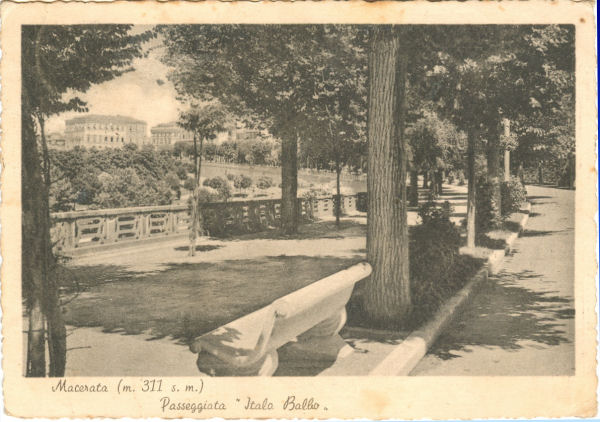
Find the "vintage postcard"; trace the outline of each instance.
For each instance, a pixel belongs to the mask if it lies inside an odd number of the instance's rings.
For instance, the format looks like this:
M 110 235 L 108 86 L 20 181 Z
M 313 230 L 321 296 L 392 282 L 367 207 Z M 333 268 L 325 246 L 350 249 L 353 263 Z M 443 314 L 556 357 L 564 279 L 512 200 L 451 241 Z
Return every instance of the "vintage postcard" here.
M 597 239 L 596 96 L 595 21 L 592 2 L 442 2 L 287 2 L 141 2 L 5 3 L 1 4 L 2 156 L 1 246 L 3 399 L 7 414 L 19 417 L 295 419 L 448 419 L 592 416 L 596 414 Z

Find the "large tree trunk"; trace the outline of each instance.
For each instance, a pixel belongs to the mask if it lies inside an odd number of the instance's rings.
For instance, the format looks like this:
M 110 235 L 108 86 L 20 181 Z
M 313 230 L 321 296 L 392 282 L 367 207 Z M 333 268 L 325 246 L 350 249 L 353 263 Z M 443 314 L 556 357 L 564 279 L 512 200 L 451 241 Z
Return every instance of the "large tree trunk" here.
M 405 91 L 406 63 L 405 53 L 401 51 L 399 34 L 395 31 L 386 28 L 375 30 L 369 56 L 369 76 L 370 80 L 368 122 L 368 216 L 367 243 L 367 257 L 374 270 L 365 287 L 363 301 L 364 311 L 373 325 L 391 328 L 398 327 L 411 310 L 408 250 L 408 237 L 406 215 L 406 146 L 403 132 Z
M 542 161 L 538 163 L 538 183 L 539 185 L 543 185 L 544 183 L 543 162 L 544 161 Z
M 200 139 L 200 147 L 198 150 L 197 141 L 197 135 L 194 134 L 193 142 L 194 142 L 194 188 L 192 196 L 191 216 L 190 239 L 188 256 L 195 256 L 195 251 L 198 231 L 201 229 L 201 215 L 198 202 L 199 200 L 199 195 L 201 172 L 201 168 L 203 144 L 203 138 Z
M 26 370 L 26 376 L 31 377 L 46 377 L 45 342 L 45 327 L 42 309 L 42 304 L 40 298 L 41 292 L 31 292 L 32 297 L 28 306 L 28 316 L 29 320 L 28 329 L 28 342 Z
M 423 189 L 427 189 L 428 187 L 428 177 L 429 173 L 428 171 L 424 171 L 423 174 L 423 178 L 422 187 Z
M 282 195 L 280 217 L 281 215 L 281 226 L 283 234 L 293 234 L 297 233 L 298 224 L 297 195 L 297 153 L 298 139 L 297 134 L 291 134 L 282 140 L 281 164 L 282 176 Z
M 45 132 L 45 120 L 43 116 L 39 116 L 38 120 L 40 128 L 41 142 L 43 157 L 44 189 L 42 197 L 43 205 L 43 209 L 45 213 L 44 220 L 43 240 L 45 244 L 45 273 L 43 291 L 44 289 L 44 299 L 43 308 L 45 316 L 47 328 L 47 335 L 49 355 L 49 376 L 54 377 L 60 377 L 64 375 L 66 364 L 66 330 L 63 318 L 55 269 L 56 261 L 52 249 L 52 241 L 50 235 L 51 220 L 50 216 L 49 195 L 51 182 L 50 175 L 50 162 Z
M 45 340 L 45 324 L 43 312 L 44 290 L 47 256 L 43 233 L 45 216 L 43 196 L 44 187 L 33 120 L 23 106 L 22 119 L 22 286 L 28 317 L 28 336 L 26 371 L 26 375 L 30 377 L 46 377 Z
M 487 178 L 488 182 L 491 186 L 492 192 L 492 196 L 491 211 L 493 215 L 494 224 L 497 224 L 501 218 L 501 195 L 500 172 L 500 149 L 498 140 L 488 140 L 487 157 Z
M 477 138 L 476 132 L 471 128 L 468 132 L 467 161 L 468 198 L 467 201 L 467 247 L 471 248 L 475 247 L 476 227 L 475 223 L 476 209 L 476 197 L 475 154 L 475 150 Z
M 511 177 L 510 160 L 510 150 L 506 149 L 504 151 L 504 180 L 505 182 L 509 182 Z
M 418 173 L 415 169 L 410 172 L 410 193 L 409 204 L 412 208 L 418 206 Z
M 510 150 L 507 148 L 505 148 L 504 153 L 504 181 L 509 183 L 511 177 L 510 162 Z M 510 120 L 504 118 L 503 122 L 504 128 L 504 134 L 507 139 L 510 135 Z
M 336 199 L 334 202 L 335 206 L 336 227 L 339 228 L 340 224 L 340 220 L 342 208 L 341 188 L 340 183 L 341 172 L 342 168 L 339 162 L 336 162 Z

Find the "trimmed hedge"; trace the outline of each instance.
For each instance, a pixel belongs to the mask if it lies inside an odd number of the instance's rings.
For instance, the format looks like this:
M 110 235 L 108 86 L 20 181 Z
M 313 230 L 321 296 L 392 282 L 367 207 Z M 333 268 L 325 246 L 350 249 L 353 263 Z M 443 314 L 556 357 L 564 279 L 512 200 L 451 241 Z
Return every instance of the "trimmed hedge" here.
M 484 175 L 478 179 L 477 184 L 476 209 L 476 224 L 478 233 L 483 233 L 500 227 L 502 223 L 502 218 L 495 205 L 493 199 L 493 186 Z
M 420 224 L 411 229 L 409 253 L 411 289 L 415 312 L 429 314 L 437 309 L 439 305 L 455 288 L 457 282 L 452 275 L 452 269 L 458 258 L 461 239 L 459 229 L 449 218 L 452 211 L 451 205 L 447 201 L 440 208 L 432 202 L 428 202 L 421 206 L 418 213 L 421 220 Z
M 521 204 L 527 200 L 527 191 L 518 178 L 513 176 L 508 182 L 503 182 L 501 186 L 502 201 L 501 204 L 501 212 L 504 217 L 520 210 Z

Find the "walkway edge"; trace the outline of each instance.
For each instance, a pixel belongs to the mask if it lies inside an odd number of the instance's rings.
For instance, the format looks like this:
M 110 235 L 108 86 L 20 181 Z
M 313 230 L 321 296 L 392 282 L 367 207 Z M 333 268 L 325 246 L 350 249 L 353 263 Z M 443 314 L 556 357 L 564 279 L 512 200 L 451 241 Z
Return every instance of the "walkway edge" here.
M 503 250 L 494 251 L 489 257 L 487 262 L 456 295 L 451 298 L 439 309 L 431 320 L 418 329 L 414 331 L 368 374 L 375 376 L 406 376 L 416 367 L 443 330 L 452 320 L 460 308 L 466 303 L 468 298 L 472 295 L 478 285 L 487 280 L 488 276 L 497 272 L 507 252 L 511 250 L 513 244 L 524 229 L 531 209 L 531 204 L 527 202 L 519 212 L 524 214 L 519 224 L 520 230 L 512 234 L 506 239 L 507 247 Z

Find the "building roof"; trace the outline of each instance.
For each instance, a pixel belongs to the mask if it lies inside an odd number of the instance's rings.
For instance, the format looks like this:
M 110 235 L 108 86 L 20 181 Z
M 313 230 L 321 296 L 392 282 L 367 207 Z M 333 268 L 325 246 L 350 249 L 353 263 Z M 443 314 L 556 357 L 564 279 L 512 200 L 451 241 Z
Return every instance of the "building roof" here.
M 155 126 L 153 127 L 168 127 L 175 126 L 179 127 L 177 123 L 178 122 L 173 121 L 172 122 L 162 123 Z
M 169 122 L 167 123 L 162 123 L 152 127 L 150 132 L 159 131 L 163 131 L 170 130 L 168 131 L 177 130 L 184 130 L 175 122 Z
M 73 124 L 86 123 L 117 124 L 142 124 L 146 125 L 146 122 L 141 120 L 136 119 L 126 116 L 116 115 L 112 116 L 108 115 L 94 115 L 90 114 L 88 115 L 80 116 L 70 119 L 66 120 L 66 125 Z

